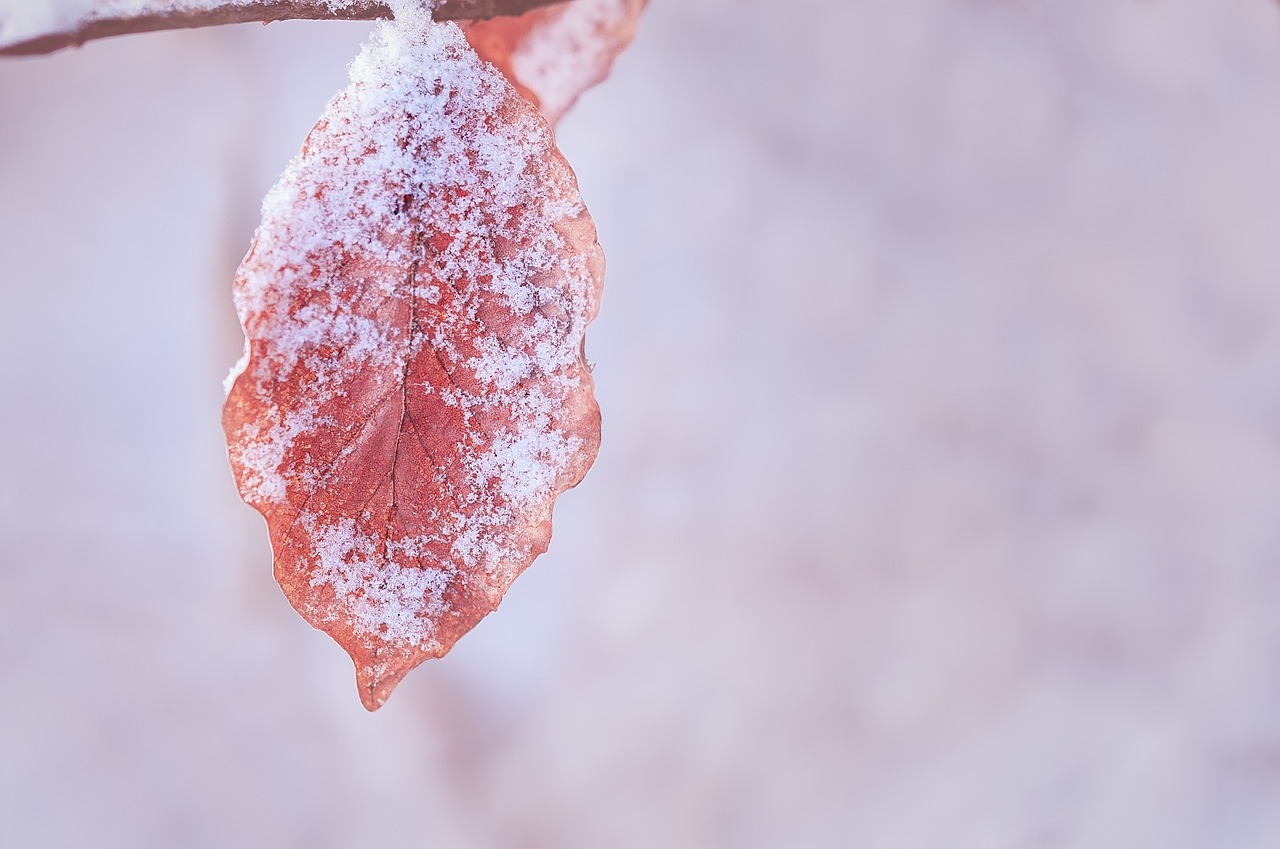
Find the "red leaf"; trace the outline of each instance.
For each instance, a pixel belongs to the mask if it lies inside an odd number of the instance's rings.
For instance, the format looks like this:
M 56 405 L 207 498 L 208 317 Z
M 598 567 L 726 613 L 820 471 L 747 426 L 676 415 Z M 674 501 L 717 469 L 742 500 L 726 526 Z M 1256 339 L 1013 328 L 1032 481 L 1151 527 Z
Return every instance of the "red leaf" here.
M 550 123 L 556 124 L 583 92 L 606 78 L 616 57 L 632 40 L 647 0 L 575 0 L 569 3 L 534 9 L 518 17 L 500 17 L 466 24 L 465 31 L 468 39 L 481 57 L 497 66 L 539 108 Z
M 557 150 L 547 124 L 495 69 L 479 61 L 456 26 L 431 24 L 424 13 L 407 13 L 395 24 L 382 25 L 351 68 L 351 85 L 335 97 L 264 204 L 262 224 L 235 280 L 236 304 L 248 343 L 223 412 L 231 461 L 241 495 L 267 519 L 279 584 L 300 615 L 338 641 L 354 660 L 361 699 L 370 711 L 380 706 L 409 668 L 444 653 L 499 602 L 512 581 L 549 544 L 553 500 L 583 477 L 598 451 L 599 415 L 583 350 L 584 329 L 597 310 L 604 261 L 571 171 Z

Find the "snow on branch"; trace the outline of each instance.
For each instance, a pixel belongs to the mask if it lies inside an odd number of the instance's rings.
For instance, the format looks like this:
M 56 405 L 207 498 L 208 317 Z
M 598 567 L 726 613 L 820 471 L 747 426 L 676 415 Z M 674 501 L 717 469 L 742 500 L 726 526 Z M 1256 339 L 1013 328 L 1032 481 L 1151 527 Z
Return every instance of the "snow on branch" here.
M 0 0 L 0 56 L 42 54 L 80 45 L 88 41 L 120 35 L 238 23 L 304 19 L 313 20 L 372 20 L 392 17 L 390 0 Z M 432 16 L 438 20 L 468 20 L 518 14 L 566 0 L 438 0 Z

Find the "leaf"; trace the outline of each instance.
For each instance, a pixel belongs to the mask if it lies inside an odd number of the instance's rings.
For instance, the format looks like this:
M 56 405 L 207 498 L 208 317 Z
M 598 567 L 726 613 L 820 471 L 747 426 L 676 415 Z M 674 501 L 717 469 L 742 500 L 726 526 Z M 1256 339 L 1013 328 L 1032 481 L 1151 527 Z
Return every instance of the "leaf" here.
M 352 656 L 362 703 L 374 711 L 411 667 L 442 654 L 497 605 L 514 579 L 549 544 L 553 500 L 580 480 L 598 453 L 599 415 L 583 347 L 584 328 L 597 312 L 604 263 L 592 223 L 546 123 L 496 70 L 480 61 L 454 24 L 432 24 L 425 14 L 406 10 L 395 24 L 381 24 L 351 68 L 351 85 L 334 98 L 263 205 L 263 221 L 234 281 L 236 305 L 246 337 L 246 355 L 233 377 L 222 419 L 240 495 L 266 518 L 275 557 L 274 572 L 287 598 L 307 621 L 330 634 Z
M 582 93 L 607 77 L 615 59 L 631 42 L 648 0 L 576 0 L 570 3 L 535 9 L 517 17 L 500 17 L 468 23 L 464 29 L 468 39 L 479 55 L 502 70 L 524 95 L 537 105 L 550 123 L 555 125 Z

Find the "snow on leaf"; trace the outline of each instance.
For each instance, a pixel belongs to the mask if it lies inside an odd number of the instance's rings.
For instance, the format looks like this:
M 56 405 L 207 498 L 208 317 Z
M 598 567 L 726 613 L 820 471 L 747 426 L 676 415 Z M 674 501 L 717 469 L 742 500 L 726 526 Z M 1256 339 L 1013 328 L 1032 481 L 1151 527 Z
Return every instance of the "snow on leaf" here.
M 351 84 L 334 98 L 263 205 L 263 221 L 235 280 L 235 302 L 247 339 L 247 354 L 233 375 L 223 417 L 232 465 L 242 497 L 265 516 L 272 543 L 277 581 L 306 621 L 329 633 L 352 656 L 362 702 L 373 711 L 413 666 L 444 653 L 499 602 L 512 581 L 549 544 L 553 500 L 583 477 L 598 451 L 599 415 L 583 350 L 584 329 L 596 313 L 604 263 L 592 223 L 547 124 L 495 69 L 479 60 L 455 24 L 436 24 L 411 9 L 379 28 L 351 67 Z
M 575 0 L 571 2 L 532 10 L 518 17 L 502 17 L 471 22 L 465 26 L 466 36 L 481 57 L 497 66 L 542 112 L 553 126 L 570 109 L 582 93 L 606 78 L 616 57 L 632 40 L 647 0 Z

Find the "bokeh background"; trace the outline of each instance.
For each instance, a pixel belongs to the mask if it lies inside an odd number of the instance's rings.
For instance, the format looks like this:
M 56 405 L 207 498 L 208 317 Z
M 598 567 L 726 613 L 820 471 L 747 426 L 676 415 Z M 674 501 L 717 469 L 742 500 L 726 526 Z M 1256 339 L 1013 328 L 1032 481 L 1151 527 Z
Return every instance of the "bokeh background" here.
M 0 845 L 20 847 L 512 847 L 516 849 L 912 849 L 1280 847 L 1280 6 L 1270 0 L 655 0 L 632 49 L 560 128 L 610 259 L 605 307 L 589 338 L 605 420 L 605 447 L 585 483 L 560 499 L 552 548 L 448 658 L 416 670 L 376 716 L 360 708 L 346 655 L 294 615 L 273 583 L 264 526 L 235 496 L 218 423 L 222 377 L 241 349 L 228 289 L 266 191 L 345 76 L 367 24 L 297 23 L 130 37 L 0 66 Z

